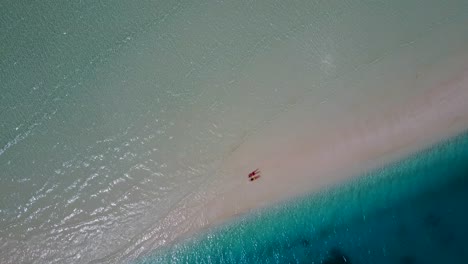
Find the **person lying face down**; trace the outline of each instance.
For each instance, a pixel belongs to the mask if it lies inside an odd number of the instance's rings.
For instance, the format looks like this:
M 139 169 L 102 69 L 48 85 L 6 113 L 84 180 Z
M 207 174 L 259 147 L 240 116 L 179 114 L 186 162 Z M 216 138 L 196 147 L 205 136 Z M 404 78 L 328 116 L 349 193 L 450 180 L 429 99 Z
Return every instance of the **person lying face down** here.
M 260 178 L 260 171 L 261 170 L 257 169 L 253 171 L 248 174 L 248 177 L 250 181 L 253 181 L 259 178 Z

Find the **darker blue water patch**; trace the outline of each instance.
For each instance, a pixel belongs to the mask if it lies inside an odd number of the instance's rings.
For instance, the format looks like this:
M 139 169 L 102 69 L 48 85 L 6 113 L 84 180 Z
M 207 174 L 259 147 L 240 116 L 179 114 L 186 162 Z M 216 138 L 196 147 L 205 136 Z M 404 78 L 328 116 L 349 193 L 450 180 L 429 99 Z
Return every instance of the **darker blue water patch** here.
M 320 193 L 307 196 L 265 209 L 256 211 L 199 235 L 155 252 L 137 261 L 137 263 L 321 263 L 331 264 L 344 263 L 348 264 L 381 263 L 413 264 L 424 263 L 468 263 L 468 144 L 468 133 L 401 161 Z

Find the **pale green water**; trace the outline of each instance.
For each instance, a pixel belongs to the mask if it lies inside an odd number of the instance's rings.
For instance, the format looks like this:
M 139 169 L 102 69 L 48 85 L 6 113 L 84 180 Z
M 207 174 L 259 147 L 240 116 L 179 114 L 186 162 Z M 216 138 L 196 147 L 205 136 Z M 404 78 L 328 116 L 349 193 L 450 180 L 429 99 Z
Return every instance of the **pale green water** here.
M 86 263 L 93 261 L 124 262 L 150 250 L 140 246 L 159 234 L 151 232 L 161 226 L 159 220 L 177 205 L 180 200 L 213 179 L 215 170 L 232 149 L 267 122 L 274 122 L 275 116 L 298 104 L 316 104 L 326 99 L 333 104 L 348 99 L 348 87 L 331 89 L 333 81 L 345 76 L 359 80 L 361 72 L 372 72 L 373 62 L 398 55 L 405 46 L 416 49 L 434 43 L 436 49 L 416 54 L 412 59 L 401 63 L 402 72 L 412 72 L 466 48 L 468 43 L 466 30 L 468 1 L 370 1 L 334 1 L 255 2 L 247 1 L 218 2 L 214 1 L 148 1 L 135 3 L 128 1 L 30 2 L 4 1 L 0 3 L 0 263 Z M 353 96 L 365 98 L 369 91 L 353 87 Z M 430 42 L 424 38 L 433 35 L 438 39 Z M 307 95 L 313 99 L 301 101 Z

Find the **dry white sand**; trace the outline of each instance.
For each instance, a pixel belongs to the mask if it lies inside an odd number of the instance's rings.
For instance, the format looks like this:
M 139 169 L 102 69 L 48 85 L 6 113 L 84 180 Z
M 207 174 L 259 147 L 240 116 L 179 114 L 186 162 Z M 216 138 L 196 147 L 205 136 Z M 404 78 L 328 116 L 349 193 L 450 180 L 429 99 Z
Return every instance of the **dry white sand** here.
M 340 102 L 340 107 L 325 102 L 315 109 L 320 112 L 327 111 L 327 122 L 319 123 L 307 103 L 303 103 L 288 111 L 247 139 L 234 150 L 218 172 L 217 181 L 210 184 L 202 191 L 190 196 L 182 202 L 182 206 L 171 212 L 154 232 L 151 240 L 152 246 L 162 245 L 180 237 L 222 222 L 234 216 L 309 192 L 313 192 L 406 156 L 440 141 L 456 135 L 468 129 L 468 55 L 464 54 L 425 68 L 402 82 L 389 81 L 387 85 L 410 85 L 416 93 L 406 92 L 407 96 L 387 102 L 386 97 L 391 98 L 391 92 L 381 90 L 382 94 L 372 95 L 373 101 L 369 106 L 372 111 L 362 105 L 369 97 L 354 100 L 347 98 Z M 261 178 L 253 182 L 248 181 L 248 173 L 258 168 L 261 172 Z M 154 235 L 162 231 L 163 236 Z M 318 122 L 307 122 L 312 119 Z
M 227 176 L 223 178 L 222 186 L 218 186 L 215 198 L 205 205 L 203 217 L 207 224 L 218 222 L 237 214 L 307 192 L 319 189 L 365 171 L 382 165 L 409 154 L 468 129 L 468 63 L 458 68 L 463 70 L 440 77 L 433 86 L 422 94 L 406 100 L 400 104 L 376 113 L 356 114 L 351 105 L 346 110 L 354 113 L 348 119 L 338 123 L 329 124 L 327 131 L 321 131 L 312 124 L 305 123 L 302 127 L 295 123 L 299 115 L 303 121 L 305 110 L 300 108 L 289 112 L 271 127 L 265 128 L 275 133 L 261 133 L 262 137 L 254 137 L 247 141 L 235 151 L 229 161 L 224 164 L 222 171 Z M 261 178 L 253 182 L 247 181 L 249 172 L 258 168 L 261 172 Z M 293 131 L 287 127 L 294 127 Z M 426 74 L 432 74 L 429 70 Z

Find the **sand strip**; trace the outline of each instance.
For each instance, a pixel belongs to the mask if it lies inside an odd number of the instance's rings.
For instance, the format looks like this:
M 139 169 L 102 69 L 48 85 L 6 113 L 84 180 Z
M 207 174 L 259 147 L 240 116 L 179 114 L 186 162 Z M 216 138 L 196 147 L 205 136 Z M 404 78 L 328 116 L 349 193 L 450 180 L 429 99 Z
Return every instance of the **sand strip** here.
M 349 177 L 383 165 L 427 147 L 437 142 L 451 137 L 468 129 L 468 66 L 464 65 L 461 70 L 446 79 L 440 80 L 430 89 L 422 95 L 411 98 L 397 107 L 377 114 L 356 118 L 349 123 L 336 124 L 336 129 L 328 131 L 317 137 L 308 137 L 306 133 L 299 133 L 282 129 L 284 133 L 280 141 L 270 137 L 264 140 L 254 139 L 243 144 L 221 170 L 227 177 L 223 178 L 222 186 L 218 186 L 215 199 L 206 204 L 200 223 L 213 224 L 238 214 L 311 191 L 318 190 L 328 185 L 342 181 Z M 261 178 L 253 182 L 247 180 L 248 173 L 257 168 L 261 170 Z M 290 123 L 293 117 L 288 114 L 282 118 Z M 313 127 L 301 129 L 305 131 L 313 131 Z M 270 144 L 275 144 L 275 149 L 268 149 Z

